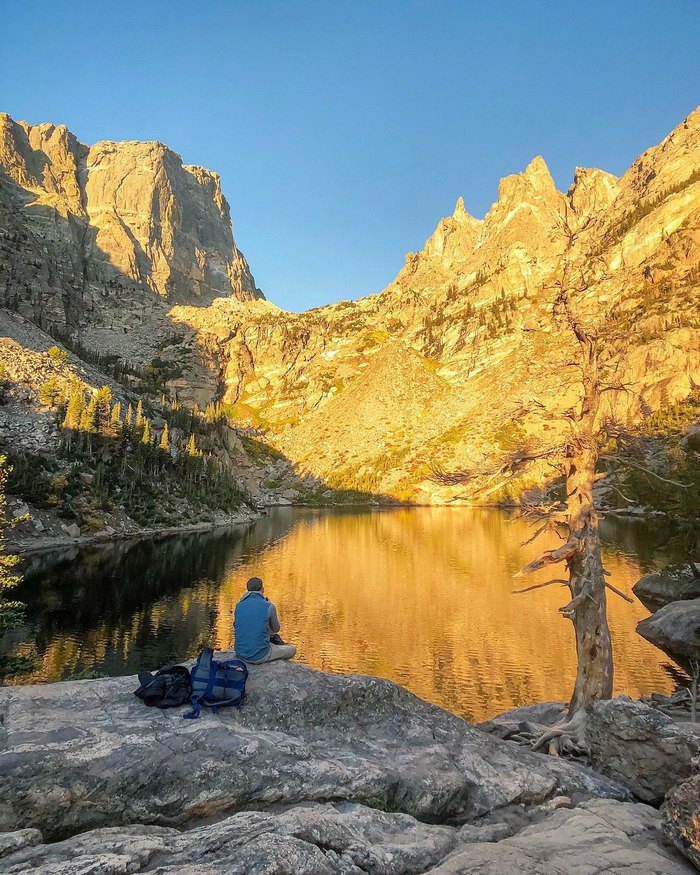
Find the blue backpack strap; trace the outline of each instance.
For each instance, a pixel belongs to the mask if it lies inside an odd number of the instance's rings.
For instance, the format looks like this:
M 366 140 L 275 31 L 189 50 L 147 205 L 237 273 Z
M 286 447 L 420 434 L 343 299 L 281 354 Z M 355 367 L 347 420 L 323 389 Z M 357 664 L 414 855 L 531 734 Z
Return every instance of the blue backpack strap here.
M 204 671 L 211 670 L 214 649 L 206 645 L 201 652 L 196 664 L 195 668 L 198 667 Z
M 191 701 L 192 709 L 190 712 L 183 714 L 183 719 L 198 719 L 200 714 L 200 697 L 196 695 L 191 695 Z
M 201 671 L 208 672 L 209 676 L 209 680 L 207 688 L 207 692 L 211 692 L 211 688 L 216 672 L 215 666 L 212 664 L 213 650 L 210 646 L 204 647 L 191 671 L 192 677 Z M 200 712 L 200 702 L 202 695 L 193 693 L 191 697 L 192 710 L 182 716 L 185 719 L 198 719 Z
M 233 706 L 240 707 L 243 702 L 244 694 L 225 700 L 216 700 L 211 703 L 203 700 L 201 704 L 202 704 L 210 708 L 213 714 L 217 714 L 219 709 L 224 707 Z

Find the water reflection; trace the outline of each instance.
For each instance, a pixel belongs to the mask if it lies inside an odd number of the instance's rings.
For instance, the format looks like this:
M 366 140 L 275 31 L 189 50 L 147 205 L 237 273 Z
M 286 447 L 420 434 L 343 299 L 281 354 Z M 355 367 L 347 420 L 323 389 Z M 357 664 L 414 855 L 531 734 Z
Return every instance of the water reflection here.
M 420 695 L 474 721 L 504 709 L 532 701 L 567 698 L 576 672 L 572 626 L 556 612 L 567 600 L 565 589 L 551 587 L 524 595 L 513 595 L 513 574 L 535 555 L 537 547 L 555 546 L 542 538 L 536 548 L 519 546 L 531 534 L 526 524 L 499 512 L 451 508 L 426 508 L 368 512 L 296 511 L 282 508 L 247 529 L 82 551 L 81 556 L 47 557 L 33 560 L 19 596 L 29 604 L 26 624 L 0 639 L 0 655 L 18 654 L 35 659 L 33 668 L 12 682 L 50 681 L 82 673 L 123 674 L 195 654 L 206 640 L 228 649 L 232 642 L 231 614 L 248 576 L 262 575 L 268 593 L 277 604 L 285 636 L 299 645 L 299 660 L 323 670 L 377 674 L 398 681 Z M 630 606 L 612 595 L 609 608 L 616 664 L 616 690 L 633 695 L 674 689 L 666 657 L 634 633 L 636 622 L 648 613 L 638 602 Z M 605 562 L 613 583 L 625 593 L 655 561 L 643 526 L 619 521 L 606 524 Z M 548 579 L 546 571 L 529 582 Z

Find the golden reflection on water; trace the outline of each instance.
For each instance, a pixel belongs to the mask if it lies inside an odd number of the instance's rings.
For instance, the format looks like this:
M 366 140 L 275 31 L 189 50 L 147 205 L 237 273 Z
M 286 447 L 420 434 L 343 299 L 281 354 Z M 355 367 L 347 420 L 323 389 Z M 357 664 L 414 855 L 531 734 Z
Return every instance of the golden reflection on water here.
M 557 576 L 548 570 L 515 582 L 512 576 L 541 550 L 555 545 L 554 535 L 522 548 L 531 531 L 525 523 L 499 512 L 451 508 L 424 508 L 368 512 L 277 511 L 242 535 L 235 533 L 215 541 L 174 540 L 135 555 L 122 547 L 131 565 L 118 565 L 109 553 L 87 558 L 92 565 L 83 588 L 72 593 L 77 610 L 92 603 L 92 612 L 74 620 L 66 589 L 46 584 L 39 594 L 48 611 L 32 634 L 10 633 L 3 647 L 37 657 L 38 667 L 12 682 L 56 680 L 79 671 L 122 675 L 195 654 L 207 639 L 223 650 L 232 648 L 232 612 L 249 576 L 262 576 L 268 596 L 277 604 L 284 638 L 298 645 L 298 661 L 327 671 L 375 674 L 398 682 L 424 698 L 476 722 L 525 703 L 569 698 L 575 674 L 573 627 L 556 610 L 568 601 L 566 588 L 555 586 L 516 596 L 512 590 Z M 636 696 L 654 691 L 671 692 L 674 684 L 664 667 L 668 659 L 634 632 L 636 625 L 649 612 L 637 601 L 629 605 L 611 593 L 608 600 L 616 669 L 615 692 Z M 642 572 L 634 552 L 606 546 L 603 556 L 613 584 L 627 594 Z M 71 615 L 60 622 L 49 612 L 52 605 Z M 121 576 L 131 581 L 130 602 Z M 104 589 L 105 606 L 98 600 L 96 587 Z M 104 581 L 113 566 L 112 589 Z M 172 583 L 172 592 L 163 592 L 162 581 Z
M 514 583 L 512 575 L 537 554 L 556 543 L 543 537 L 535 545 L 520 546 L 532 534 L 526 523 L 500 514 L 447 507 L 356 515 L 324 515 L 303 519 L 284 540 L 273 545 L 266 553 L 228 572 L 217 596 L 216 644 L 227 649 L 232 646 L 231 613 L 249 575 L 261 576 L 282 620 L 282 636 L 298 645 L 298 660 L 326 671 L 376 674 L 398 682 L 422 697 L 476 722 L 503 710 L 531 702 L 569 699 L 576 667 L 572 624 L 556 612 L 568 599 L 566 589 L 555 585 L 528 594 L 513 594 L 513 589 L 552 578 L 551 569 Z M 616 669 L 615 691 L 633 696 L 654 691 L 671 692 L 673 683 L 661 666 L 669 660 L 635 633 L 635 625 L 649 613 L 639 602 L 629 605 L 614 595 L 608 600 Z M 641 575 L 638 561 L 607 548 L 604 557 L 613 584 L 627 594 Z

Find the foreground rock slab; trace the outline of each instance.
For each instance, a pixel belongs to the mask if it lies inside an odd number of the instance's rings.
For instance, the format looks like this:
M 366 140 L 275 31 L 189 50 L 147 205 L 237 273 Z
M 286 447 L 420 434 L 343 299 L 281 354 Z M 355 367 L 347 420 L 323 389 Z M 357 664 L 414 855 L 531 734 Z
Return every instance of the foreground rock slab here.
M 642 804 L 623 804 L 596 799 L 571 810 L 561 809 L 542 822 L 529 826 L 514 836 L 494 844 L 476 844 L 455 853 L 440 865 L 430 870 L 433 875 L 528 875 L 624 875 L 685 875 L 695 871 L 679 854 L 663 846 L 659 829 L 660 817 L 657 811 Z
M 582 768 L 494 739 L 390 682 L 370 677 L 329 675 L 296 664 L 272 664 L 251 670 L 248 701 L 241 711 L 230 709 L 192 721 L 183 720 L 179 708 L 165 713 L 144 707 L 132 694 L 137 685 L 136 678 L 117 678 L 0 689 L 0 830 L 38 827 L 48 839 L 60 838 L 92 828 L 136 823 L 175 826 L 248 808 L 305 802 L 347 801 L 408 814 L 425 821 L 462 823 L 514 803 L 534 805 L 554 796 L 626 798 L 627 791 L 619 785 Z
M 671 718 L 646 704 L 622 696 L 612 700 L 596 702 L 588 708 L 586 730 L 593 768 L 622 783 L 630 789 L 637 798 L 658 806 L 670 788 L 689 777 L 692 772 L 691 760 L 700 753 L 700 726 L 696 724 L 678 724 Z
M 7 873 L 40 872 L 99 872 L 107 875 L 157 866 L 157 872 L 218 872 L 247 874 L 255 872 L 318 873 L 356 872 L 417 873 L 427 871 L 458 845 L 459 833 L 456 828 L 423 824 L 408 815 L 385 813 L 350 803 L 324 804 L 309 803 L 271 812 L 242 812 L 216 823 L 181 832 L 172 828 L 136 826 L 95 830 L 58 843 L 27 848 L 6 858 L 2 870 Z
M 352 875 L 415 875 L 419 873 L 478 873 L 482 875 L 564 875 L 586 875 L 603 872 L 637 875 L 687 875 L 694 870 L 677 852 L 660 844 L 659 813 L 643 805 L 596 799 L 573 809 L 561 808 L 510 837 L 506 824 L 457 828 L 420 823 L 409 815 L 385 813 L 350 803 L 304 804 L 267 812 L 250 811 L 183 832 L 167 827 L 137 826 L 97 829 L 58 843 L 24 847 L 2 860 L 2 871 L 8 875 L 86 875 L 118 875 L 148 871 L 166 875 Z

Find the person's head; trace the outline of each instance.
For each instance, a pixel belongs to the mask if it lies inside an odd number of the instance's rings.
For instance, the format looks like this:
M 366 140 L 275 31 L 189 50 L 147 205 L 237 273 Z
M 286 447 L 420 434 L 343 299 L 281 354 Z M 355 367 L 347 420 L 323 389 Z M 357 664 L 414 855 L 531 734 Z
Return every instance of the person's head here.
M 263 592 L 263 582 L 260 578 L 256 577 L 251 577 L 247 582 L 246 587 L 248 592 Z

